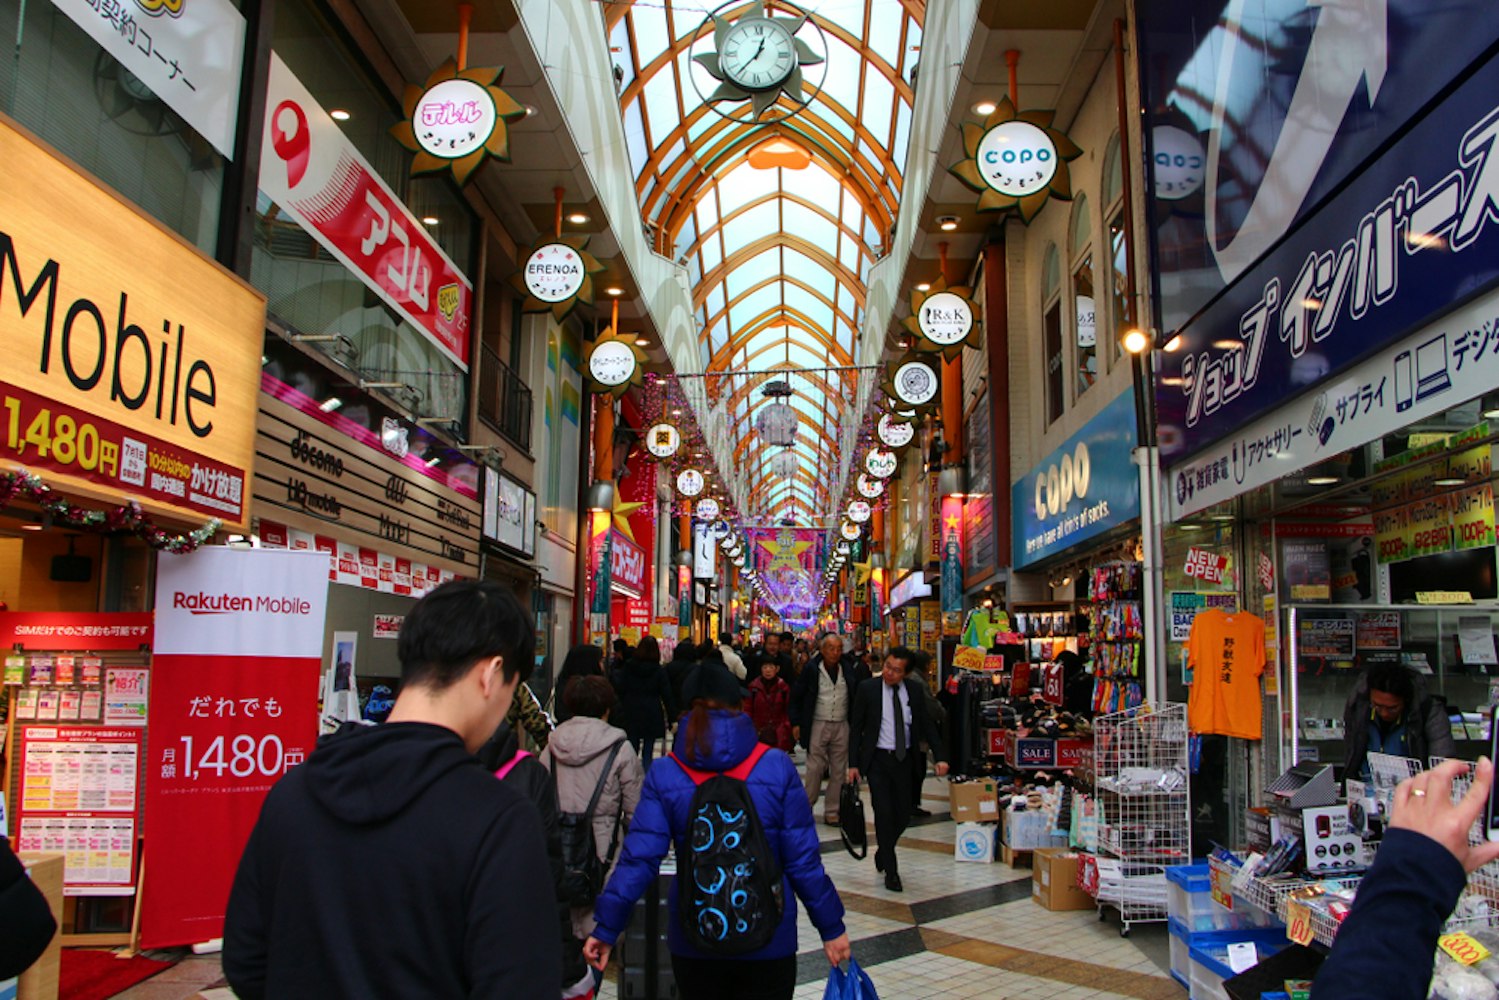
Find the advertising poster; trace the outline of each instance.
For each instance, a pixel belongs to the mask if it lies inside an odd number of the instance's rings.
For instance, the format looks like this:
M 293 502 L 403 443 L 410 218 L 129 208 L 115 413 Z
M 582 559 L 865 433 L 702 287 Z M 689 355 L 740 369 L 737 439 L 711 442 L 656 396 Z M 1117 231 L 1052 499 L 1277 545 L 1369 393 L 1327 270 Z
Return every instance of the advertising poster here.
M 1415 502 L 1408 507 L 1408 520 L 1411 543 L 1411 553 L 1414 558 L 1452 551 L 1452 533 L 1448 497 L 1436 496 Z
M 1311 539 L 1284 540 L 1280 562 L 1282 579 L 1289 588 L 1289 596 L 1292 601 L 1325 601 L 1330 599 L 1331 589 L 1331 573 L 1328 549 L 1324 541 Z
M 342 722 L 359 720 L 360 714 L 356 674 L 358 632 L 352 631 L 334 631 L 328 664 L 324 671 L 321 699 L 321 730 L 325 733 L 333 732 Z
M 326 555 L 316 551 L 208 548 L 187 555 L 160 554 L 156 594 L 156 643 L 150 695 L 151 743 L 145 766 L 146 863 L 152 875 L 141 900 L 141 947 L 156 948 L 206 941 L 222 935 L 224 909 L 237 863 L 265 795 L 275 781 L 311 754 L 318 732 L 318 702 L 327 600 Z
M 1358 650 L 1399 650 L 1401 646 L 1401 620 L 1399 612 L 1365 612 L 1357 614 L 1356 623 L 1356 646 Z
M 1170 606 L 1170 640 L 1174 642 L 1185 642 L 1189 640 L 1192 625 L 1198 612 L 1209 608 L 1215 608 L 1228 613 L 1238 612 L 1237 594 L 1233 593 L 1210 593 L 1187 591 L 1176 591 L 1169 594 Z
M 1305 618 L 1300 621 L 1299 650 L 1300 656 L 1336 659 L 1352 659 L 1355 654 L 1356 622 L 1351 618 L 1314 619 Z
M 1459 494 L 1452 498 L 1452 519 L 1455 547 L 1459 550 L 1494 547 L 1496 542 L 1492 485 L 1486 483 L 1476 488 Z
M 149 670 L 142 668 L 111 668 L 105 672 L 104 707 L 104 722 L 108 725 L 145 726 L 149 694 Z

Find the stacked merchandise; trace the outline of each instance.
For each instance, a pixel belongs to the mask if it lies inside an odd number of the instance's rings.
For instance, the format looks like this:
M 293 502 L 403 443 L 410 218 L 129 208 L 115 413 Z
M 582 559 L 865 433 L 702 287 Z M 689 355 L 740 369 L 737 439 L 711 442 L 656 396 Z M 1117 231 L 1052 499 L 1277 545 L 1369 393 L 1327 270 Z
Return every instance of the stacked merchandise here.
M 1143 689 L 1140 682 L 1143 672 L 1143 616 L 1141 604 L 1143 569 L 1139 562 L 1122 561 L 1103 564 L 1095 568 L 1091 577 L 1092 620 L 1091 647 L 1095 680 L 1093 707 L 1096 713 L 1118 712 L 1139 706 L 1143 701 Z
M 950 814 L 955 823 L 954 854 L 956 861 L 990 863 L 995 859 L 1000 811 L 997 783 L 992 779 L 967 779 L 960 777 L 949 782 Z
M 1000 800 L 1004 819 L 1001 830 L 1005 862 L 1014 864 L 1015 855 L 1040 849 L 1066 846 L 1066 817 L 1068 789 L 1060 783 L 1016 785 L 1001 790 Z
M 1220 947 L 1226 955 L 1228 944 L 1252 943 L 1259 957 L 1286 946 L 1284 930 L 1273 919 L 1251 907 L 1226 908 L 1216 901 L 1211 890 L 1210 867 L 1206 862 L 1167 868 L 1171 975 L 1184 987 L 1193 990 L 1194 974 L 1199 986 L 1194 995 L 1202 995 L 1203 986 L 1211 983 L 1210 976 L 1219 971 L 1211 966 Z

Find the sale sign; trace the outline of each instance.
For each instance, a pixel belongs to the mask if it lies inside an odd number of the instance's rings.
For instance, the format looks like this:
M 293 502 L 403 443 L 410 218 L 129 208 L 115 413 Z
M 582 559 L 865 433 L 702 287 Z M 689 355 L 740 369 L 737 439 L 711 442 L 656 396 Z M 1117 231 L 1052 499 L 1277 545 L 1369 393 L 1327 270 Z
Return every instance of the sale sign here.
M 1229 558 L 1217 555 L 1208 550 L 1194 546 L 1189 549 L 1184 569 L 1185 575 L 1208 583 L 1223 584 Z
M 328 583 L 326 554 L 315 551 L 207 548 L 188 555 L 161 554 L 156 593 L 156 644 L 150 688 L 150 752 L 146 758 L 145 859 L 151 875 L 141 898 L 141 946 L 151 948 L 195 943 L 221 936 L 228 893 L 244 846 L 269 787 L 311 753 L 318 733 L 318 700 Z

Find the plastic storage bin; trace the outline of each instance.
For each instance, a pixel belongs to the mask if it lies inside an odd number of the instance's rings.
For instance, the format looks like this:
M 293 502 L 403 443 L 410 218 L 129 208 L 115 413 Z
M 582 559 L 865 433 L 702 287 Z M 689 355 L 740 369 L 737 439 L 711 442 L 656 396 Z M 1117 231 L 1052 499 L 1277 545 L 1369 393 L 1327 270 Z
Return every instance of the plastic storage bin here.
M 1277 951 L 1288 943 L 1281 928 L 1247 928 L 1192 932 L 1174 916 L 1168 922 L 1171 975 L 1183 986 L 1191 989 L 1191 967 L 1190 950 L 1195 947 L 1222 946 L 1225 957 L 1227 944 L 1246 941 L 1252 941 L 1261 946 L 1274 946 Z
M 1190 1000 L 1231 1000 L 1222 984 L 1236 975 L 1228 965 L 1228 941 L 1215 941 L 1211 943 L 1194 944 L 1189 948 L 1190 967 L 1189 988 Z M 1287 942 L 1283 939 L 1275 943 L 1255 941 L 1259 960 L 1262 961 L 1285 947 Z
M 1225 909 L 1212 899 L 1209 866 L 1205 863 L 1170 867 L 1166 871 L 1168 886 L 1168 915 L 1179 921 L 1188 931 L 1197 932 L 1276 926 L 1278 922 L 1273 916 L 1247 905 L 1239 906 L 1232 910 Z

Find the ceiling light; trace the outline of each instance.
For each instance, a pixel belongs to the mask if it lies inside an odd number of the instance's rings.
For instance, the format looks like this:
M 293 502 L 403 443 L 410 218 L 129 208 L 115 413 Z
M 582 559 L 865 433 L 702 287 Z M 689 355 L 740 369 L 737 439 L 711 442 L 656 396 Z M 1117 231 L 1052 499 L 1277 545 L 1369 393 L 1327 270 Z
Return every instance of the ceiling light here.
M 958 220 L 957 216 L 946 215 L 937 217 L 936 221 L 940 229 L 947 232 L 956 230 L 958 224 Z
M 1211 346 L 1220 350 L 1242 350 L 1244 346 L 1243 341 L 1232 339 L 1222 339 L 1213 341 Z
M 1406 240 L 1411 247 L 1419 249 L 1443 249 L 1446 244 L 1442 236 L 1430 233 L 1418 233 L 1412 232 L 1407 235 Z
M 336 411 L 343 405 L 343 401 L 339 398 L 335 396 L 327 399 L 320 404 L 319 408 L 322 412 L 329 413 Z
M 1499 419 L 1499 409 L 1484 410 L 1482 414 L 1483 418 L 1488 419 Z
M 648 346 L 649 342 L 644 336 L 636 338 L 635 342 L 636 346 L 643 347 Z
M 614 287 L 612 286 L 605 289 L 606 294 L 613 297 L 618 297 L 623 295 L 623 289 L 619 287 Z
M 1451 487 L 1466 485 L 1466 480 L 1461 478 L 1441 478 L 1433 481 L 1433 486 L 1444 487 Z
M 985 100 L 974 104 L 972 108 L 973 112 L 981 116 L 987 116 L 993 114 L 997 109 L 997 105 L 994 101 Z
M 426 466 L 430 468 L 437 466 L 442 460 L 441 455 L 435 455 L 426 461 Z
M 43 526 L 38 523 L 29 523 L 21 525 L 21 530 L 28 531 L 39 531 L 43 530 Z
M 1310 297 L 1302 298 L 1300 303 L 1303 308 L 1313 311 L 1320 311 L 1323 305 L 1322 301 L 1318 299 Z
M 580 212 L 575 212 L 567 215 L 567 221 L 572 224 L 577 225 L 582 225 L 589 222 L 590 218 L 587 214 Z
M 337 121 L 341 122 L 350 120 L 352 118 L 350 111 L 339 108 L 329 110 L 330 117 Z
M 428 215 L 430 216 L 423 216 L 421 220 L 423 224 L 429 227 L 437 226 L 440 220 L 437 217 Z
M 1318 486 L 1332 485 L 1341 481 L 1341 477 L 1333 476 L 1313 476 L 1306 479 L 1307 485 Z
M 527 118 L 538 114 L 538 110 L 535 106 L 529 105 L 523 105 L 523 109 Z
M 921 292 L 925 292 L 929 291 L 930 287 L 930 283 L 924 282 L 916 285 L 916 290 Z

